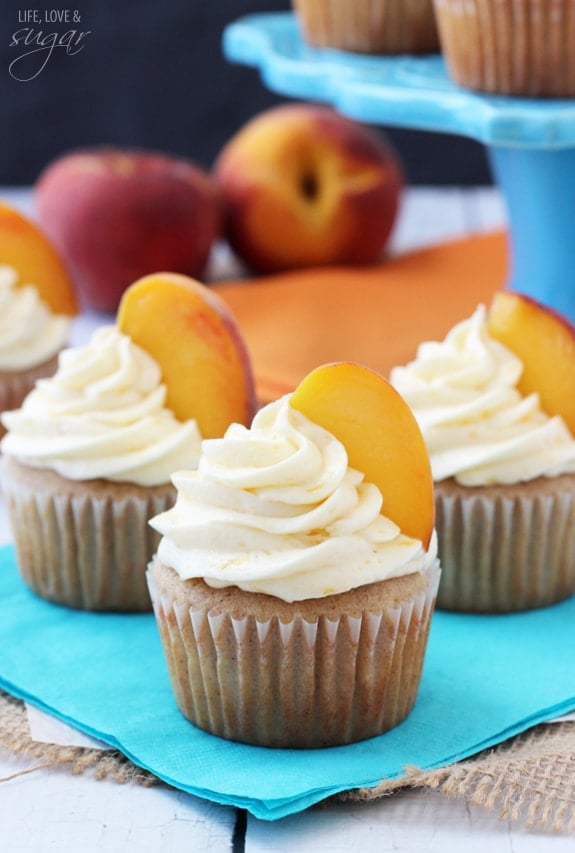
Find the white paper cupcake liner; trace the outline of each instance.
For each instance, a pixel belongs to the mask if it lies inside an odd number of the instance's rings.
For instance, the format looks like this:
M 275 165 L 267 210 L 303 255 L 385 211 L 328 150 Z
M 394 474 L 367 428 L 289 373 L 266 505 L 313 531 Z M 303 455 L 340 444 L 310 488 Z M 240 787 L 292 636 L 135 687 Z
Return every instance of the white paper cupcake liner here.
M 451 78 L 459 84 L 478 91 L 534 97 L 572 97 L 575 93 L 575 8 L 570 0 L 469 0 L 434 0 L 442 49 Z
M 437 566 L 429 570 L 427 588 L 398 607 L 388 608 L 378 613 L 346 613 L 333 620 L 321 615 L 312 623 L 298 616 L 286 623 L 275 617 L 261 623 L 252 614 L 241 618 L 175 602 L 170 597 L 160 594 L 149 569 L 148 582 L 175 696 L 182 713 L 198 727 L 224 738 L 271 747 L 308 748 L 349 743 L 377 735 L 402 722 L 414 705 L 419 684 L 439 576 Z
M 439 50 L 439 45 L 432 0 L 343 0 L 292 0 L 307 41 L 316 46 L 335 48 L 363 53 L 397 54 L 402 53 L 433 52 Z
M 168 485 L 148 489 L 122 484 L 99 481 L 93 485 L 94 494 L 90 494 L 90 484 L 76 484 L 50 472 L 37 471 L 3 460 L 2 469 L 2 487 L 13 533 L 19 570 L 26 584 L 37 594 L 48 601 L 84 610 L 149 611 L 151 606 L 145 575 L 147 565 L 158 545 L 159 534 L 147 523 L 152 516 L 170 507 L 174 499 L 174 488 Z M 41 487 L 46 472 L 46 488 Z
M 437 601 L 438 608 L 471 612 L 506 612 L 526 610 L 553 604 L 575 593 L 575 491 L 561 490 L 558 482 L 558 493 L 494 498 L 482 494 L 480 489 L 468 489 L 465 495 L 442 494 L 440 483 L 436 491 L 436 526 L 442 574 Z

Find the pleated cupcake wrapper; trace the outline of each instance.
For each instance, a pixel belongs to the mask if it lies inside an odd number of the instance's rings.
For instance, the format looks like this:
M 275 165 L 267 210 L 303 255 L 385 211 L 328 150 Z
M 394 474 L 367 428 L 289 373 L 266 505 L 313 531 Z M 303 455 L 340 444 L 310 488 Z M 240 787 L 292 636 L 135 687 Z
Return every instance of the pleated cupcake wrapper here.
M 155 495 L 140 499 L 132 495 L 123 499 L 92 498 L 82 495 L 45 494 L 36 492 L 12 478 L 4 481 L 3 486 L 15 542 L 19 569 L 27 585 L 41 597 L 50 601 L 80 609 L 122 611 L 150 611 L 151 605 L 145 575 L 147 565 L 157 547 L 159 536 L 148 524 L 148 519 L 172 505 L 172 497 Z
M 313 45 L 369 53 L 435 52 L 439 45 L 433 9 L 431 0 L 346 0 L 293 0 L 293 6 L 298 16 L 306 39 Z
M 481 91 L 537 97 L 542 96 L 572 97 L 575 93 L 575 4 L 570 0 L 434 0 L 442 48 L 450 76 L 460 85 Z
M 198 727 L 225 738 L 272 747 L 305 748 L 348 743 L 374 736 L 398 724 L 410 712 L 416 698 L 440 573 L 436 566 L 430 571 L 428 589 L 402 606 L 375 613 L 346 614 L 334 620 L 321 616 L 312 623 L 298 616 L 286 624 L 276 617 L 261 623 L 252 615 L 241 618 L 178 604 L 158 594 L 149 571 L 148 581 L 175 696 L 182 713 Z
M 466 497 L 442 495 L 439 487 L 436 491 L 436 525 L 442 573 L 437 602 L 437 607 L 468 612 L 505 612 L 525 610 L 548 605 L 564 599 L 575 592 L 575 495 L 568 492 L 516 498 L 501 497 L 493 500 L 472 489 Z

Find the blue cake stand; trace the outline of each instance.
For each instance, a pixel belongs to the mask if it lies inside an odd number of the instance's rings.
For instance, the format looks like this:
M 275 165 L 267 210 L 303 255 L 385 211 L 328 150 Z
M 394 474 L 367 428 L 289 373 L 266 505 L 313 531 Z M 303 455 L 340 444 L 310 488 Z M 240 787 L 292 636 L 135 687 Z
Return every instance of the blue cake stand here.
M 493 174 L 505 198 L 510 228 L 510 265 L 508 287 L 532 296 L 575 321 L 575 99 L 533 99 L 490 96 L 462 89 L 449 80 L 441 55 L 421 56 L 377 57 L 309 47 L 301 37 L 296 18 L 291 12 L 249 15 L 225 28 L 223 46 L 226 59 L 258 68 L 266 87 L 283 95 L 324 102 L 358 121 L 470 136 L 487 147 Z

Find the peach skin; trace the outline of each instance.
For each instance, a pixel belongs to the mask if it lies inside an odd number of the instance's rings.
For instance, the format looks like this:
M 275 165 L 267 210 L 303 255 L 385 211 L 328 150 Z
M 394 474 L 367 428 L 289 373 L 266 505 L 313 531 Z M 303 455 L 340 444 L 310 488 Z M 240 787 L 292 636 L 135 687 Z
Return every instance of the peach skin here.
M 384 498 L 382 513 L 396 523 L 404 534 L 422 541 L 424 548 L 428 547 L 434 529 L 434 490 L 429 458 L 420 429 L 409 407 L 389 382 L 373 370 L 354 363 L 340 362 L 320 366 L 307 375 L 298 386 L 291 397 L 291 405 L 338 438 L 347 450 L 349 464 L 364 474 L 366 480 L 378 486 Z
M 215 163 L 214 172 L 223 200 L 226 235 L 232 247 L 251 269 L 259 273 L 322 265 L 371 263 L 380 258 L 396 219 L 403 182 L 402 166 L 392 147 L 381 135 L 323 106 L 299 103 L 280 106 L 260 114 L 245 125 L 223 148 Z
M 196 419 L 203 438 L 221 437 L 233 421 L 249 426 L 255 410 L 255 391 L 250 359 L 245 343 L 235 319 L 223 301 L 202 284 L 184 275 L 166 272 L 146 276 L 133 283 L 124 293 L 117 314 L 118 329 L 154 357 L 160 365 L 167 388 L 167 404 L 179 420 Z
M 73 283 L 61 257 L 56 249 L 38 226 L 11 206 L 0 200 L 0 264 L 6 264 L 15 269 L 18 274 L 18 285 L 30 284 L 35 286 L 41 298 L 54 313 L 73 316 L 79 312 Z
M 38 220 L 66 260 L 82 300 L 92 308 L 110 313 L 116 312 L 122 294 L 128 285 L 142 276 L 167 269 L 193 277 L 202 275 L 220 228 L 220 202 L 214 182 L 202 168 L 184 159 L 155 152 L 108 147 L 97 147 L 63 154 L 46 167 L 35 184 L 35 196 Z
M 528 296 L 515 291 L 500 291 L 495 294 L 488 313 L 488 326 L 490 334 L 518 356 L 523 364 L 523 372 L 518 387 L 522 394 L 538 393 L 542 407 L 547 415 L 561 415 L 572 434 L 575 435 L 575 326 L 566 318 Z

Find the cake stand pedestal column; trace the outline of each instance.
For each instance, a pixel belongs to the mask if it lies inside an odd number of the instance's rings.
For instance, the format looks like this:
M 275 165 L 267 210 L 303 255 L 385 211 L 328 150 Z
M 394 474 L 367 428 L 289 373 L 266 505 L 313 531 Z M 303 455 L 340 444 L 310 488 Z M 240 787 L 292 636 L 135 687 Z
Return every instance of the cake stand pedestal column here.
M 539 150 L 493 146 L 489 148 L 492 171 L 505 198 L 509 223 L 510 266 L 507 286 L 531 296 L 575 320 L 575 148 Z

